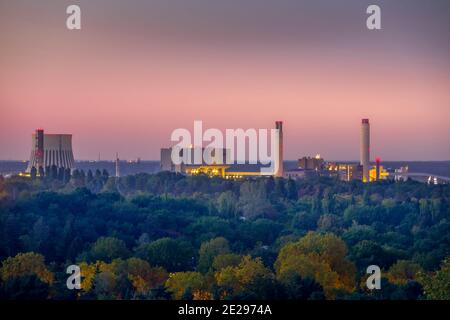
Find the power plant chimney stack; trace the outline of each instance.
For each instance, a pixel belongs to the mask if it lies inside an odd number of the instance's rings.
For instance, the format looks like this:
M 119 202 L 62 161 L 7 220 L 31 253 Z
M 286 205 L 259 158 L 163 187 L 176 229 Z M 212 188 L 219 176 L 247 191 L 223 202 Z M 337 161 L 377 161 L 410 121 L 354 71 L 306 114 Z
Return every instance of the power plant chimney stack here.
M 380 179 L 380 166 L 381 158 L 377 157 L 376 160 L 376 181 L 379 181 Z
M 116 153 L 115 168 L 115 177 L 118 178 L 120 177 L 120 165 L 119 160 L 118 153 Z
M 279 131 L 278 159 L 277 158 L 279 166 L 278 169 L 275 174 L 276 177 L 283 177 L 284 173 L 283 162 L 283 122 L 281 121 L 276 121 L 276 129 L 280 130 Z
M 360 163 L 363 168 L 363 174 L 362 176 L 363 182 L 369 182 L 370 180 L 369 171 L 370 173 L 370 128 L 369 119 L 362 119 L 361 127 L 360 156 Z
M 39 168 L 44 168 L 44 130 L 42 129 L 37 129 L 35 135 L 35 149 L 34 147 L 35 153 L 36 165 L 36 169 L 39 170 Z

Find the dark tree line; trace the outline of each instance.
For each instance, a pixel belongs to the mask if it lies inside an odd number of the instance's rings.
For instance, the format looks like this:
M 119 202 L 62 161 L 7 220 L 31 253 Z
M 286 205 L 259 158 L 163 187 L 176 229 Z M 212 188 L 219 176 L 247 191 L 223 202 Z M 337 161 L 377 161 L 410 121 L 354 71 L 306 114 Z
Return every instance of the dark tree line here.
M 410 181 L 398 183 L 387 181 L 370 184 L 349 183 L 329 178 L 300 180 L 265 178 L 250 180 L 230 180 L 200 176 L 185 176 L 167 172 L 131 175 L 116 179 L 105 171 L 87 172 L 76 170 L 66 180 L 66 173 L 50 169 L 49 174 L 32 178 L 16 177 L 0 180 L 0 294 L 7 298 L 75 298 L 74 294 L 65 288 L 65 267 L 70 264 L 80 264 L 86 276 L 80 298 L 142 299 L 348 299 L 393 299 L 450 298 L 448 257 L 450 253 L 450 187 L 446 185 L 427 185 Z M 374 263 L 382 269 L 384 290 L 372 292 L 365 287 L 366 268 Z

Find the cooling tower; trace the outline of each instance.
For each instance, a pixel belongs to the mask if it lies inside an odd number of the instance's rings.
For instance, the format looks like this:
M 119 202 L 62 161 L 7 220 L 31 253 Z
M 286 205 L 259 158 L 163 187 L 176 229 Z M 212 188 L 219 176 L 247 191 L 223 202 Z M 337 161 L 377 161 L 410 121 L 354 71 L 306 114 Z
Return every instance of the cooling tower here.
M 362 178 L 365 183 L 370 181 L 369 171 L 370 173 L 370 128 L 369 119 L 362 119 L 361 127 L 360 146 L 360 163 L 363 168 L 363 173 Z
M 39 166 L 44 168 L 55 165 L 59 168 L 61 167 L 70 169 L 74 168 L 74 158 L 72 148 L 72 134 L 44 134 L 43 129 L 38 129 L 32 136 L 32 149 L 29 163 L 26 171 L 30 173 L 32 166 L 39 170 Z

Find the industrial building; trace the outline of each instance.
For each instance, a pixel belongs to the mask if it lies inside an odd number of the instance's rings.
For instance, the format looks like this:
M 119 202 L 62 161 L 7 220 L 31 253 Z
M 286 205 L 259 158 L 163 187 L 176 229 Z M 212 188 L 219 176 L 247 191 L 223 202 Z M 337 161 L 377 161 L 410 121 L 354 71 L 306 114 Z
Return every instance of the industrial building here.
M 172 154 L 173 148 L 162 148 L 160 155 L 160 167 L 162 171 L 168 171 L 181 173 L 191 175 L 204 174 L 210 176 L 219 176 L 227 179 L 229 178 L 234 179 L 238 178 L 251 177 L 266 175 L 261 172 L 262 165 L 258 164 L 253 165 L 251 164 L 237 165 L 231 164 L 230 158 L 231 152 L 227 149 L 218 149 L 223 154 L 219 157 L 215 152 L 218 150 L 211 150 L 212 164 L 205 163 L 203 158 L 201 164 L 187 164 L 183 163 L 179 164 L 175 164 L 172 159 Z M 283 162 L 283 121 L 275 121 L 275 128 L 279 130 L 278 151 L 277 163 L 279 164 L 276 170 L 272 175 L 276 177 L 283 177 L 284 173 Z M 184 149 L 180 149 L 180 157 L 184 156 L 183 152 L 191 152 L 188 156 L 189 159 L 194 159 L 194 154 L 199 151 L 203 154 L 205 150 L 204 148 L 196 147 L 191 147 Z
M 314 157 L 303 157 L 298 160 L 298 167 L 305 170 L 316 170 L 316 171 L 325 169 L 324 168 L 324 160 L 319 154 Z
M 75 167 L 74 157 L 72 147 L 72 134 L 46 134 L 43 129 L 37 129 L 35 133 L 32 134 L 32 149 L 28 166 L 26 172 L 29 173 L 34 166 L 37 170 L 41 167 L 44 169 L 54 165 L 59 168 L 71 169 Z
M 306 178 L 316 176 L 337 176 L 342 180 L 346 181 L 359 180 L 364 182 L 368 182 L 386 179 L 389 174 L 383 167 L 379 158 L 376 159 L 375 166 L 370 163 L 370 128 L 369 119 L 364 118 L 361 122 L 360 135 L 360 159 L 359 163 L 355 163 L 345 162 L 341 163 L 333 162 L 326 162 L 319 154 L 314 157 L 306 156 L 298 159 L 298 167 L 284 171 L 283 144 L 283 125 L 282 121 L 276 121 L 275 126 L 279 131 L 278 151 L 278 156 L 277 160 L 279 165 L 276 171 L 271 174 L 276 177 L 281 177 L 297 179 Z M 222 159 L 228 159 L 224 161 L 213 162 L 213 164 L 207 164 L 202 160 L 202 164 L 183 164 L 175 165 L 172 160 L 172 148 L 163 148 L 161 151 L 161 159 L 160 168 L 164 171 L 169 171 L 192 175 L 202 174 L 210 176 L 219 176 L 225 178 L 238 178 L 262 176 L 260 164 L 256 165 L 239 165 L 229 164 L 228 157 L 230 153 L 226 149 L 222 149 L 223 155 Z M 200 148 L 193 147 L 180 150 L 181 153 L 186 151 L 190 152 L 188 159 L 194 159 L 194 153 Z M 199 150 L 203 153 L 204 149 Z

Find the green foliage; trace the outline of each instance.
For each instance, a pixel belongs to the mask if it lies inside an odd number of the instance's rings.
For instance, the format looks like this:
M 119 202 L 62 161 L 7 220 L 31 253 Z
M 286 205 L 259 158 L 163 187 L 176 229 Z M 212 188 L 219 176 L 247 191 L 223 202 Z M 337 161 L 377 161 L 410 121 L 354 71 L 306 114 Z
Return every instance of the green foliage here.
M 167 172 L 152 174 L 145 173 L 114 179 L 105 171 L 61 171 L 49 166 L 38 178 L 14 177 L 6 179 L 0 177 L 0 261 L 2 261 L 0 291 L 0 298 L 139 299 L 163 299 L 174 298 L 199 299 L 334 299 L 448 299 L 448 262 L 442 263 L 450 251 L 450 185 L 427 185 L 414 182 L 365 184 L 319 177 L 302 180 L 272 178 L 234 180 L 183 175 Z M 86 276 L 80 296 L 69 294 L 64 286 L 66 277 L 64 266 L 74 263 L 81 264 Z M 360 285 L 365 283 L 367 265 L 380 265 L 383 273 L 383 292 L 370 292 Z
M 201 272 L 206 273 L 212 266 L 215 257 L 219 255 L 227 254 L 230 252 L 229 245 L 228 241 L 223 237 L 219 237 L 203 243 L 200 248 L 199 253 L 198 270 Z
M 347 252 L 347 248 L 344 242 L 333 234 L 329 233 L 323 235 L 318 233 L 310 232 L 307 235 L 296 242 L 285 245 L 280 251 L 275 266 L 278 278 L 282 283 L 286 284 L 291 280 L 293 276 L 297 275 L 303 278 L 309 277 L 313 279 L 323 287 L 327 297 L 330 298 L 334 297 L 336 291 L 341 290 L 352 292 L 355 288 L 355 266 L 346 258 Z
M 436 300 L 450 300 L 450 258 L 446 258 L 443 262 L 440 269 L 431 275 L 427 274 L 421 274 L 419 280 L 422 284 L 424 288 L 424 292 L 427 299 Z
M 113 237 L 100 237 L 92 246 L 88 254 L 88 260 L 93 261 L 97 261 L 97 260 L 101 261 L 110 262 L 115 259 L 122 258 L 126 258 L 129 254 L 129 252 L 124 242 L 124 241 L 118 239 Z
M 136 252 L 138 256 L 148 261 L 152 265 L 162 267 L 170 272 L 180 271 L 190 269 L 193 263 L 194 251 L 191 245 L 184 241 L 168 238 L 162 238 L 152 242 L 143 244 L 136 249 Z

